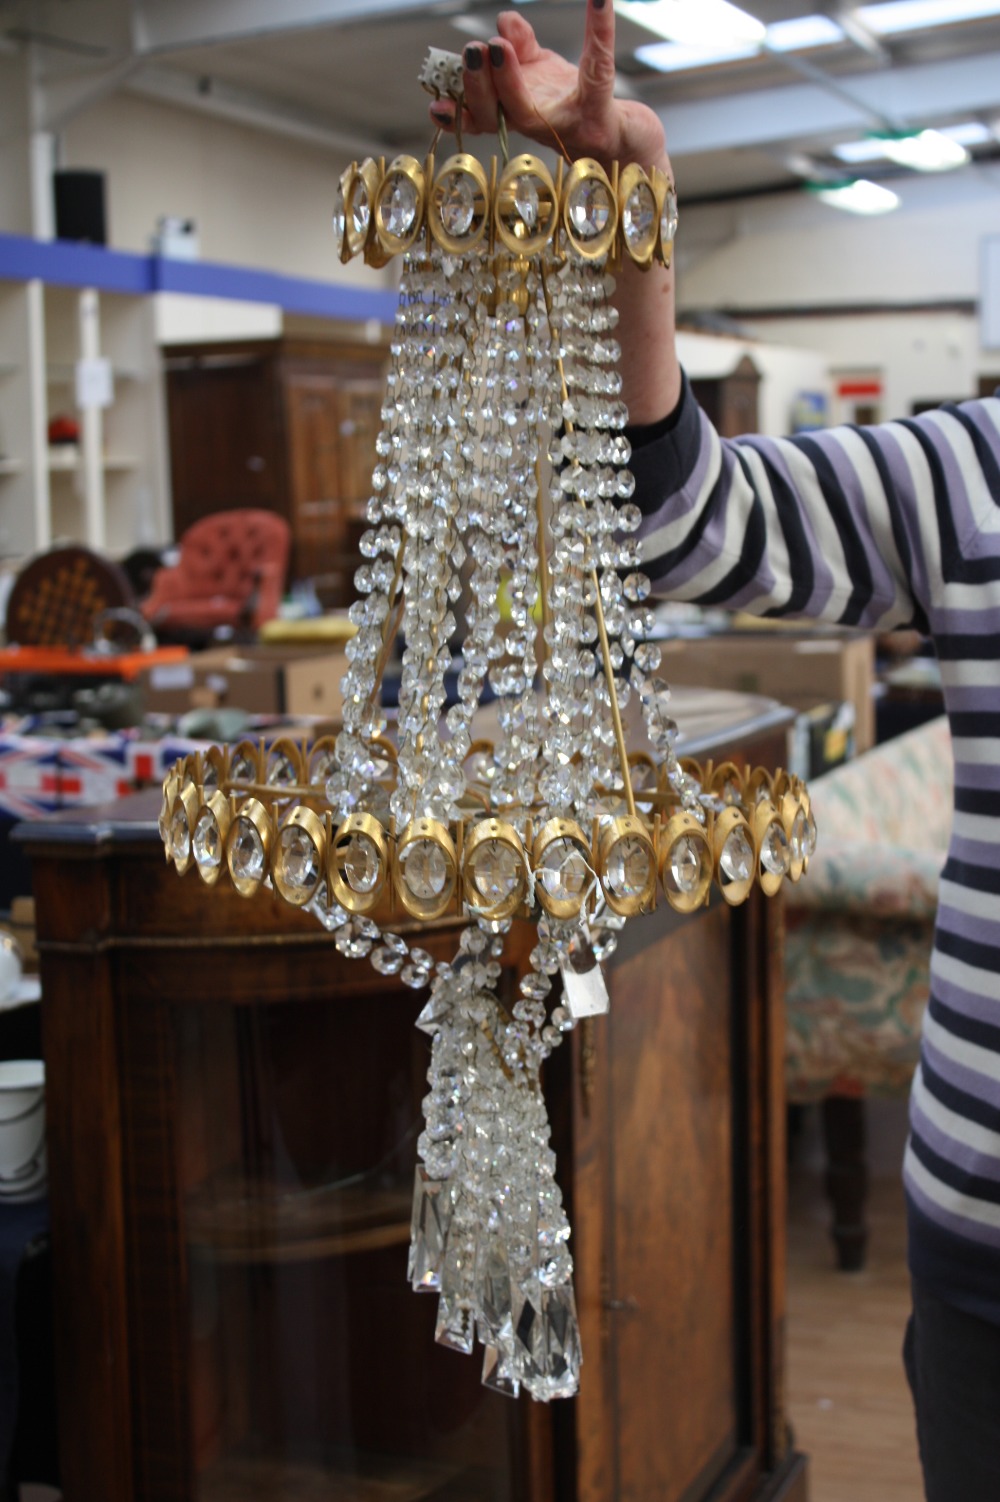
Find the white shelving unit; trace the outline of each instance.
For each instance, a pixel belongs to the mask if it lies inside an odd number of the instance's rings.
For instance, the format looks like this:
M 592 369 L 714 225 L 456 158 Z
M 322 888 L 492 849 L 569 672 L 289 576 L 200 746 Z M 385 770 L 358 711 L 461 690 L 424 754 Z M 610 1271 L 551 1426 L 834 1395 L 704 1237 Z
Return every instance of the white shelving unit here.
M 45 429 L 43 288 L 38 281 L 22 283 L 0 282 L 0 562 L 23 557 L 49 544 L 49 497 Z
M 15 564 L 58 543 L 79 543 L 112 556 L 123 556 L 138 545 L 165 543 L 171 535 L 165 407 L 153 299 L 146 295 L 6 276 L 0 265 L 0 564 Z M 78 368 L 81 361 L 109 361 L 112 376 L 108 406 L 78 405 Z M 67 416 L 79 426 L 77 443 L 49 445 L 49 422 L 55 416 Z
M 162 381 L 151 299 L 98 290 L 48 286 L 45 290 L 46 368 L 47 411 L 73 418 L 79 424 L 79 443 L 47 448 L 53 541 L 79 541 L 99 551 L 121 556 L 140 543 L 165 542 L 169 535 L 167 467 Z M 108 361 L 112 385 L 108 406 L 78 405 L 77 374 L 79 361 Z

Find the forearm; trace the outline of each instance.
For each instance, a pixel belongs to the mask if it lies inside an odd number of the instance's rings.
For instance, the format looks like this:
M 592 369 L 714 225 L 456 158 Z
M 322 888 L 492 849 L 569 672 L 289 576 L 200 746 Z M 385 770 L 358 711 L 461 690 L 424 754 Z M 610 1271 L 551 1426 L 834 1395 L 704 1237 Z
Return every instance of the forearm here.
M 643 272 L 626 259 L 617 279 L 615 302 L 619 310 L 618 340 L 621 350 L 622 393 L 633 425 L 653 424 L 670 415 L 681 398 L 681 377 L 676 348 L 673 270 L 656 265 Z

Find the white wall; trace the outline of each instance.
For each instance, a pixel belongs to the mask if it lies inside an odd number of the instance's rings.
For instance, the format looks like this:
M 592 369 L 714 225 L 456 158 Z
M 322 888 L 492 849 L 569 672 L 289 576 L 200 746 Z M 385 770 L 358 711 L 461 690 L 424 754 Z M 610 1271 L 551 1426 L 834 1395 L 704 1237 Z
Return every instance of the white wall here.
M 797 309 L 977 301 L 981 291 L 982 241 L 1000 229 L 1000 173 L 994 168 L 979 168 L 946 175 L 912 176 L 892 182 L 903 204 L 891 215 L 867 219 L 834 210 L 805 195 L 775 195 L 730 206 L 683 209 L 678 240 L 679 303 L 683 309 L 739 308 L 745 328 L 784 345 L 800 345 L 826 355 L 832 368 L 868 367 L 883 374 L 886 416 L 907 411 L 913 401 L 974 393 L 980 376 L 1000 370 L 1000 352 L 982 348 L 977 314 L 958 311 L 889 312 L 878 316 L 798 317 L 753 321 L 754 309 Z
M 882 380 L 881 417 L 908 415 L 916 403 L 965 398 L 976 393 L 980 376 L 993 373 L 1000 386 L 1000 352 L 991 357 L 980 350 L 977 318 L 956 313 L 927 311 L 919 314 L 886 314 L 830 318 L 777 319 L 746 323 L 748 328 L 764 339 L 779 339 L 785 344 L 823 351 L 829 366 L 835 390 L 839 373 L 870 371 Z M 846 410 L 839 412 L 834 403 L 834 419 L 851 415 Z
M 109 242 L 117 249 L 146 253 L 158 218 L 165 213 L 196 221 L 201 259 L 374 288 L 386 285 L 386 275 L 356 260 L 342 267 L 335 253 L 331 222 L 336 185 L 348 159 L 325 149 L 122 92 L 100 103 L 71 121 L 63 138 L 63 165 L 106 171 Z
M 766 329 L 759 340 L 742 339 L 682 332 L 678 334 L 678 352 L 682 365 L 691 377 L 715 378 L 729 374 L 744 355 L 748 355 L 761 373 L 759 393 L 759 430 L 763 433 L 778 436 L 788 433 L 793 425 L 796 399 L 805 392 L 831 396 L 827 357 L 808 347 L 789 347 L 799 341 L 775 344 Z

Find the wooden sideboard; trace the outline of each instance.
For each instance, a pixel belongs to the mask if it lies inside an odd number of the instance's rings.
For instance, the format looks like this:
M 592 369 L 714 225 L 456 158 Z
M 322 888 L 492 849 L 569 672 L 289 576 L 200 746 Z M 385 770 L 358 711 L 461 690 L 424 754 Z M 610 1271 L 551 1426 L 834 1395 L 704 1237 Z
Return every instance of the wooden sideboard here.
M 155 832 L 155 800 L 145 793 L 102 811 L 23 827 L 36 893 L 48 1099 L 61 1456 L 65 1502 L 400 1502 L 806 1502 L 806 1468 L 787 1431 L 784 1385 L 784 1128 L 780 902 L 729 909 L 719 900 L 689 919 L 663 908 L 628 925 L 608 973 L 612 1014 L 579 1026 L 545 1078 L 562 1185 L 571 1216 L 584 1363 L 579 1397 L 545 1407 L 483 1390 L 479 1362 L 433 1345 L 436 1300 L 414 1296 L 405 1280 L 410 1190 L 429 1050 L 412 1022 L 424 998 L 336 952 L 329 934 L 266 895 L 248 902 L 165 865 Z M 788 715 L 770 710 L 699 747 L 766 764 L 782 761 Z M 533 937 L 526 923 L 511 938 L 505 976 L 512 987 Z M 430 943 L 447 954 L 454 940 L 443 930 Z

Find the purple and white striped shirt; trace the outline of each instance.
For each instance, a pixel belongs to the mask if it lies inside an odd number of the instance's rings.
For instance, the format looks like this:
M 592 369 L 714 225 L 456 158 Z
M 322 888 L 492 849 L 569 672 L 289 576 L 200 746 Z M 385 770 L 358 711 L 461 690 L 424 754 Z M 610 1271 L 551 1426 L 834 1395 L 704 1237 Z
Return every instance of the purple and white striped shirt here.
M 776 617 L 798 617 L 881 632 L 911 625 L 934 639 L 955 756 L 955 822 L 940 890 L 928 1005 L 910 1107 L 910 1136 L 904 1161 L 911 1271 L 942 1299 L 1000 1324 L 1000 395 L 866 429 L 842 428 L 781 440 L 759 437 L 722 440 L 698 407 L 686 381 L 681 403 L 667 423 L 631 432 L 645 567 L 658 594 Z

